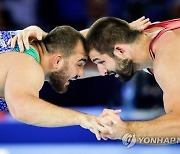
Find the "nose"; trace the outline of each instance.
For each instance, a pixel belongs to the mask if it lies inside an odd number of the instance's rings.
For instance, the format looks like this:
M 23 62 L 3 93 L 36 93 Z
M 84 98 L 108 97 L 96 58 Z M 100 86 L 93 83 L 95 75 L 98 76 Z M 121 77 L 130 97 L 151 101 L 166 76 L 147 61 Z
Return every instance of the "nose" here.
M 82 77 L 84 73 L 84 69 L 83 68 L 79 68 L 78 73 L 78 77 Z
M 100 75 L 105 76 L 107 73 L 107 68 L 106 70 L 105 66 L 101 65 L 97 65 Z

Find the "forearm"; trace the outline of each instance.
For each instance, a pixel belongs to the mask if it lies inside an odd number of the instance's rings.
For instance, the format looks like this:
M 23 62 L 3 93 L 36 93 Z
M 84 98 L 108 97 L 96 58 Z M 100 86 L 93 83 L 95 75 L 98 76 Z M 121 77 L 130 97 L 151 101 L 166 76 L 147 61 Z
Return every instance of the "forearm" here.
M 60 107 L 57 106 L 38 98 L 32 97 L 30 99 L 26 99 L 19 104 L 24 104 L 19 107 L 15 108 L 17 113 L 15 115 L 15 119 L 16 119 L 25 123 L 26 123 L 38 126 L 49 127 L 69 126 L 70 125 L 80 125 L 81 123 L 88 115 L 87 115 L 83 113 L 68 109 Z
M 136 134 L 136 137 L 176 137 L 180 136 L 180 121 L 179 114 L 171 112 L 156 119 L 148 121 L 142 121 L 130 122 L 126 122 L 127 126 L 127 132 L 134 133 Z

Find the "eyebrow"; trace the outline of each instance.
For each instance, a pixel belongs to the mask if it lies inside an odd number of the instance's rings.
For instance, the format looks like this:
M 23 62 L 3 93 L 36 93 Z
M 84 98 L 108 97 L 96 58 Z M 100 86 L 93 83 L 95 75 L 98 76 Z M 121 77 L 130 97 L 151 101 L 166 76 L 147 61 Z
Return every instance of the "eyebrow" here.
M 82 62 L 87 62 L 87 58 L 83 58 L 78 61 L 79 62 L 84 61 Z
M 93 62 L 100 60 L 99 58 L 95 58 L 94 60 L 93 58 Z

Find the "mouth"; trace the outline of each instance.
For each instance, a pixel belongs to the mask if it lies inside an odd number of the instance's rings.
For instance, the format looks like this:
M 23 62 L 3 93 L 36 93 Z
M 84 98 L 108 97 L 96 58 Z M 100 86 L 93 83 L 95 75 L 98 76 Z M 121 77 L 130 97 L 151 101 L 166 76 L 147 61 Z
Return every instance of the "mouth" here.
M 109 75 L 114 75 L 117 79 L 119 76 L 119 74 L 115 73 L 117 72 L 111 71 L 111 72 L 107 74 Z
M 117 79 L 119 76 L 119 74 L 116 73 L 115 76 Z
M 75 77 L 68 79 L 65 84 L 67 86 L 72 82 L 78 79 L 76 78 L 78 77 Z
M 65 86 L 68 86 L 70 84 L 70 80 L 68 80 L 65 84 Z

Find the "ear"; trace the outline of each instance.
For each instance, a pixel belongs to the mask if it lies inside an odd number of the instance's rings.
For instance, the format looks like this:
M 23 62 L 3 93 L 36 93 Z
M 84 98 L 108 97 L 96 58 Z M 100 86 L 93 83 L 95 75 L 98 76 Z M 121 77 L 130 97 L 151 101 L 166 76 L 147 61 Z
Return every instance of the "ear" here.
M 117 43 L 114 47 L 114 55 L 118 57 L 119 58 L 123 59 L 127 58 L 126 55 L 126 51 L 124 49 L 122 45 L 118 44 Z
M 53 56 L 52 59 L 52 65 L 53 69 L 58 70 L 56 69 L 60 69 L 63 65 L 64 61 L 61 55 L 59 54 L 57 54 Z

